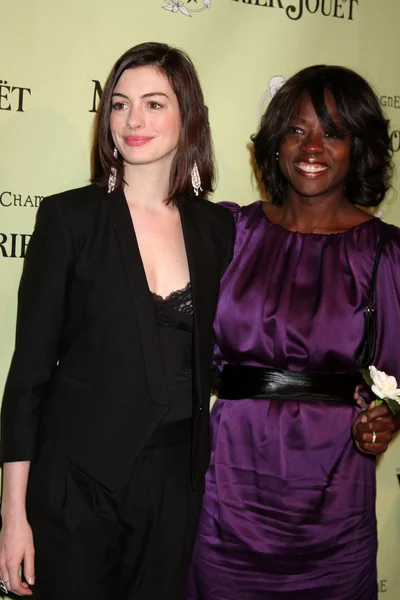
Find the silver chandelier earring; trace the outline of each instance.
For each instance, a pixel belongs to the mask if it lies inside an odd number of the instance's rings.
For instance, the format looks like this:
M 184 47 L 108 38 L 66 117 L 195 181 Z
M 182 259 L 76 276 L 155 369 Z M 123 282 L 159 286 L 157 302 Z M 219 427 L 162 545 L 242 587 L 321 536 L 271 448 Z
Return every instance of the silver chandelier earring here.
M 115 167 L 111 167 L 110 173 L 108 181 L 108 193 L 110 193 L 114 191 L 116 182 L 117 174 L 117 170 Z M 114 158 L 118 159 L 118 151 L 116 147 L 114 147 L 114 153 L 113 151 Z
M 191 180 L 194 192 L 197 197 L 199 194 L 199 190 L 203 191 L 201 184 L 200 173 L 199 175 L 198 167 L 196 162 L 195 161 L 191 172 Z

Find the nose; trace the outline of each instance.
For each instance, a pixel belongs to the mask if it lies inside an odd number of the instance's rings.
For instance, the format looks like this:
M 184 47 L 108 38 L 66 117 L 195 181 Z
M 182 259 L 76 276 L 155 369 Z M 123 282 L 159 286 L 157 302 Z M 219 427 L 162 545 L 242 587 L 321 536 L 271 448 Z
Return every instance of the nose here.
M 304 152 L 310 155 L 316 155 L 320 154 L 324 152 L 323 133 L 322 131 L 310 131 L 303 140 L 301 147 Z
M 144 124 L 144 115 L 143 111 L 140 107 L 136 107 L 132 106 L 130 110 L 128 115 L 127 124 L 130 129 L 134 129 L 141 128 Z

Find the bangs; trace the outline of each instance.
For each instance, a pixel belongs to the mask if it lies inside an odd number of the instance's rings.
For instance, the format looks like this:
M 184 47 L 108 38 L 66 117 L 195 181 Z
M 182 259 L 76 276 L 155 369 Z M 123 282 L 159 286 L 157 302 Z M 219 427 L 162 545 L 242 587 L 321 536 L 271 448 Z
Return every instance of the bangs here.
M 341 101 L 340 97 L 338 98 L 331 86 L 325 82 L 318 82 L 318 84 L 305 89 L 309 95 L 315 111 L 323 130 L 330 135 L 334 135 L 338 137 L 343 137 L 353 132 L 346 121 L 346 116 L 341 109 Z M 334 121 L 327 108 L 325 98 L 326 92 L 330 92 L 336 105 L 340 122 Z
M 302 95 L 307 94 L 310 99 L 324 133 L 340 138 L 351 134 L 351 167 L 346 188 L 347 198 L 351 203 L 369 207 L 379 205 L 389 188 L 393 167 L 389 130 L 389 122 L 383 112 L 377 95 L 365 79 L 357 73 L 345 67 L 337 66 L 315 65 L 301 70 L 285 82 L 272 99 L 261 121 L 259 131 L 252 137 L 258 172 L 267 193 L 275 205 L 283 205 L 288 183 L 280 170 L 276 156 L 282 142 L 287 134 L 290 122 L 295 116 L 297 106 Z M 327 91 L 331 94 L 336 106 L 329 111 L 326 103 Z

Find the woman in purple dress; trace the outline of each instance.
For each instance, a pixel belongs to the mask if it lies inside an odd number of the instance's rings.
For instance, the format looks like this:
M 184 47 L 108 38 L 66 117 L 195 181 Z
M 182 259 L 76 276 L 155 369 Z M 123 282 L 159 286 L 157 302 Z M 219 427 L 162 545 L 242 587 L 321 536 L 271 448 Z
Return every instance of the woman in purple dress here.
M 400 378 L 398 335 L 400 328 L 400 231 L 358 208 L 377 206 L 386 194 L 391 167 L 388 126 L 372 88 L 357 74 L 344 68 L 317 66 L 300 71 L 283 86 L 271 102 L 254 142 L 256 159 L 271 203 L 258 202 L 242 208 L 232 204 L 237 230 L 234 258 L 223 279 L 215 326 L 216 342 L 215 363 L 221 373 L 220 393 L 212 412 L 212 452 L 199 531 L 185 598 L 189 600 L 377 600 L 375 488 L 375 456 L 385 451 L 399 422 L 384 405 L 363 410 L 353 401 L 353 390 L 360 378 L 354 354 L 363 336 L 364 313 L 368 303 L 377 245 L 384 231 L 391 234 L 381 253 L 376 286 L 378 327 L 373 361 L 376 367 Z

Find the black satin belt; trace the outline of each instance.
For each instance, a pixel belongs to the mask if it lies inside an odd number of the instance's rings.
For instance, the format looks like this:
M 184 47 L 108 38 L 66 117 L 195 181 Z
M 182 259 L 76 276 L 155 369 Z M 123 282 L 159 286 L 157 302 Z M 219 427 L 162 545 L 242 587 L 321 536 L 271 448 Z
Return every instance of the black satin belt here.
M 355 388 L 361 381 L 361 376 L 344 374 L 300 372 L 278 369 L 273 369 L 251 366 L 224 365 L 222 373 L 219 394 L 220 399 L 235 400 L 247 398 L 254 399 L 266 398 L 275 400 L 325 401 L 344 404 L 356 405 L 353 395 Z

